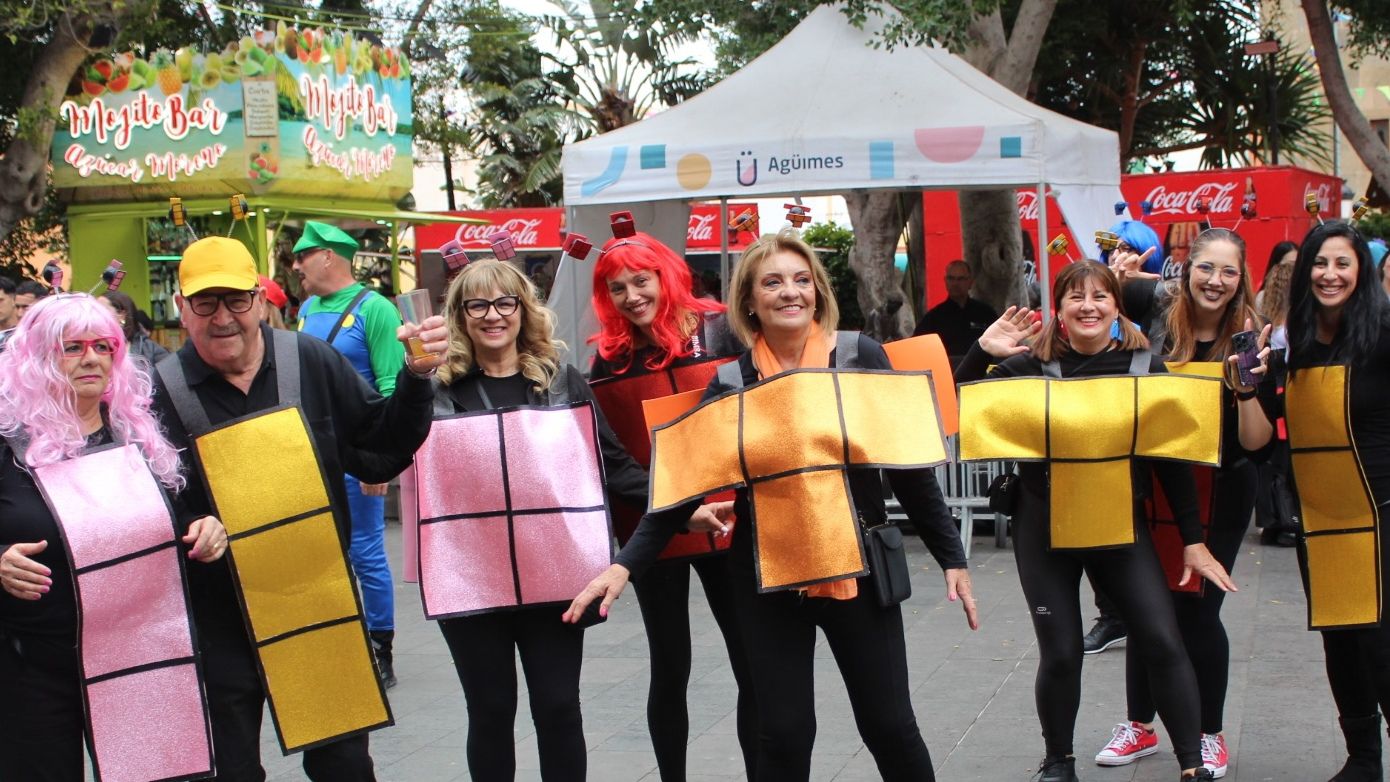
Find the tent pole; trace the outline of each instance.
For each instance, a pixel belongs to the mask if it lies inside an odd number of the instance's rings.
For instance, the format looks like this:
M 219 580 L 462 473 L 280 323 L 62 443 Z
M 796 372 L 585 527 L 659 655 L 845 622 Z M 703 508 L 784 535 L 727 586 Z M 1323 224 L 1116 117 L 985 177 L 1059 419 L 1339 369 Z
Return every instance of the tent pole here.
M 1038 233 L 1038 243 L 1037 254 L 1039 261 L 1039 287 L 1044 318 L 1051 317 L 1051 264 L 1051 257 L 1046 248 L 1049 241 L 1047 229 L 1047 213 L 1046 186 L 1044 182 L 1040 182 L 1037 187 L 1037 198 L 1039 206 Z
M 720 300 L 727 305 L 727 298 L 729 289 L 730 269 L 728 219 L 728 197 L 723 195 L 720 199 L 719 224 L 718 232 L 721 238 L 720 263 L 720 273 L 721 291 Z

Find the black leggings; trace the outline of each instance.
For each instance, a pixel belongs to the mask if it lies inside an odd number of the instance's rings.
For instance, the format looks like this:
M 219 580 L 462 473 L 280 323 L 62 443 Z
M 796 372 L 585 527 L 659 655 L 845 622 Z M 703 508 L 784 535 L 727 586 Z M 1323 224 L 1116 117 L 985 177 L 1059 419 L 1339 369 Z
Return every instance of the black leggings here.
M 1080 601 L 1080 580 L 1084 568 L 1117 604 L 1129 631 L 1128 647 L 1140 650 L 1157 697 L 1158 710 L 1169 733 L 1182 769 L 1201 766 L 1197 687 L 1190 663 L 1185 653 L 1165 578 L 1145 525 L 1137 525 L 1137 544 L 1119 549 L 1088 551 L 1048 551 L 1047 499 L 1025 488 L 1014 527 L 1016 562 L 1040 649 L 1040 662 L 1035 684 L 1036 704 L 1049 758 L 1072 755 L 1075 722 L 1080 703 L 1083 635 Z
M 472 779 L 481 782 L 511 782 L 515 776 L 514 726 L 517 706 L 516 654 L 520 652 L 538 744 L 541 777 L 548 782 L 585 780 L 587 759 L 580 708 L 579 683 L 583 649 L 583 630 L 561 622 L 562 608 L 547 606 L 443 620 L 439 623 L 465 694 L 468 717 L 467 758 Z
M 1390 714 L 1390 630 L 1383 625 L 1377 628 L 1322 631 L 1327 674 L 1338 713 L 1343 718 L 1365 717 L 1376 713 L 1378 705 L 1382 713 Z
M 1174 607 L 1184 646 L 1196 676 L 1200 705 L 1202 734 L 1216 734 L 1222 731 L 1229 670 L 1229 640 L 1219 614 L 1227 593 L 1207 583 L 1201 593 L 1173 593 Z M 1215 497 L 1212 526 L 1206 544 L 1213 555 L 1231 574 L 1252 515 L 1258 481 L 1258 470 L 1251 462 L 1245 462 L 1216 474 L 1213 489 Z M 1153 722 L 1156 711 L 1149 680 L 1137 648 L 1131 644 L 1127 647 L 1126 672 L 1128 720 L 1144 723 Z
M 647 720 L 661 778 L 665 782 L 685 781 L 688 737 L 687 691 L 692 661 L 689 613 L 690 569 L 699 576 L 715 620 L 723 636 L 738 689 L 737 704 L 737 733 L 749 779 L 755 779 L 756 737 L 756 715 L 753 692 L 734 609 L 729 570 L 724 555 L 683 562 L 660 563 L 652 567 L 634 584 L 647 635 L 651 662 Z
M 0 692 L 4 693 L 4 707 L 0 709 L 0 782 L 81 782 L 84 777 L 83 745 L 85 724 L 74 638 L 58 639 L 28 637 L 21 643 L 0 634 Z
M 858 579 L 859 596 L 849 601 L 805 597 L 791 590 L 758 595 L 750 569 L 732 567 L 734 601 L 746 648 L 758 714 L 758 748 L 755 780 L 762 782 L 795 782 L 809 779 L 816 728 L 814 685 L 814 652 L 817 626 L 824 634 L 842 676 L 860 735 L 875 759 L 882 779 L 892 781 L 931 782 L 935 779 L 930 756 L 915 719 L 910 699 L 903 625 L 899 607 L 881 608 L 868 578 Z

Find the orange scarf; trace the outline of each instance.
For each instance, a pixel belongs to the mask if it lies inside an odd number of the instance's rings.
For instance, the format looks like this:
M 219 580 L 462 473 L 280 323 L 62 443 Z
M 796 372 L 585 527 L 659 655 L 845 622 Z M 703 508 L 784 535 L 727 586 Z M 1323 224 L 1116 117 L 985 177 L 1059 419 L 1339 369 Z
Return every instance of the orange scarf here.
M 825 335 L 817 323 L 812 325 L 802 353 L 798 368 L 828 368 L 830 364 L 830 355 L 835 343 L 833 335 Z M 753 362 L 761 380 L 787 370 L 782 364 L 761 333 L 758 333 L 751 351 Z M 809 586 L 800 590 L 808 597 L 826 597 L 839 600 L 849 600 L 858 596 L 857 581 L 854 577 Z

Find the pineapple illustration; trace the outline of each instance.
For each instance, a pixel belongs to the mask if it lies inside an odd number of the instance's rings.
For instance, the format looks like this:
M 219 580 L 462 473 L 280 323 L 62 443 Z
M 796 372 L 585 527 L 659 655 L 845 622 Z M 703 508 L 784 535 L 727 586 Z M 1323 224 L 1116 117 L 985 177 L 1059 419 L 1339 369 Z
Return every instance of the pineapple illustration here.
M 155 54 L 155 65 L 159 87 L 164 96 L 171 96 L 181 92 L 183 82 L 180 71 L 171 55 L 165 50 L 161 50 Z

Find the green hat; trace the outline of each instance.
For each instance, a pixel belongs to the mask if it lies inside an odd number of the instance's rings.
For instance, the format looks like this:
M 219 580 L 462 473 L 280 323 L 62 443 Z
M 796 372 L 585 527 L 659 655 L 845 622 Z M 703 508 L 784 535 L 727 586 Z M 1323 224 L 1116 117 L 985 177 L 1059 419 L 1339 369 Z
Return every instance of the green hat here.
M 333 225 L 312 221 L 306 221 L 302 236 L 291 251 L 296 255 L 308 250 L 325 248 L 350 261 L 358 251 L 360 245 L 350 235 Z

